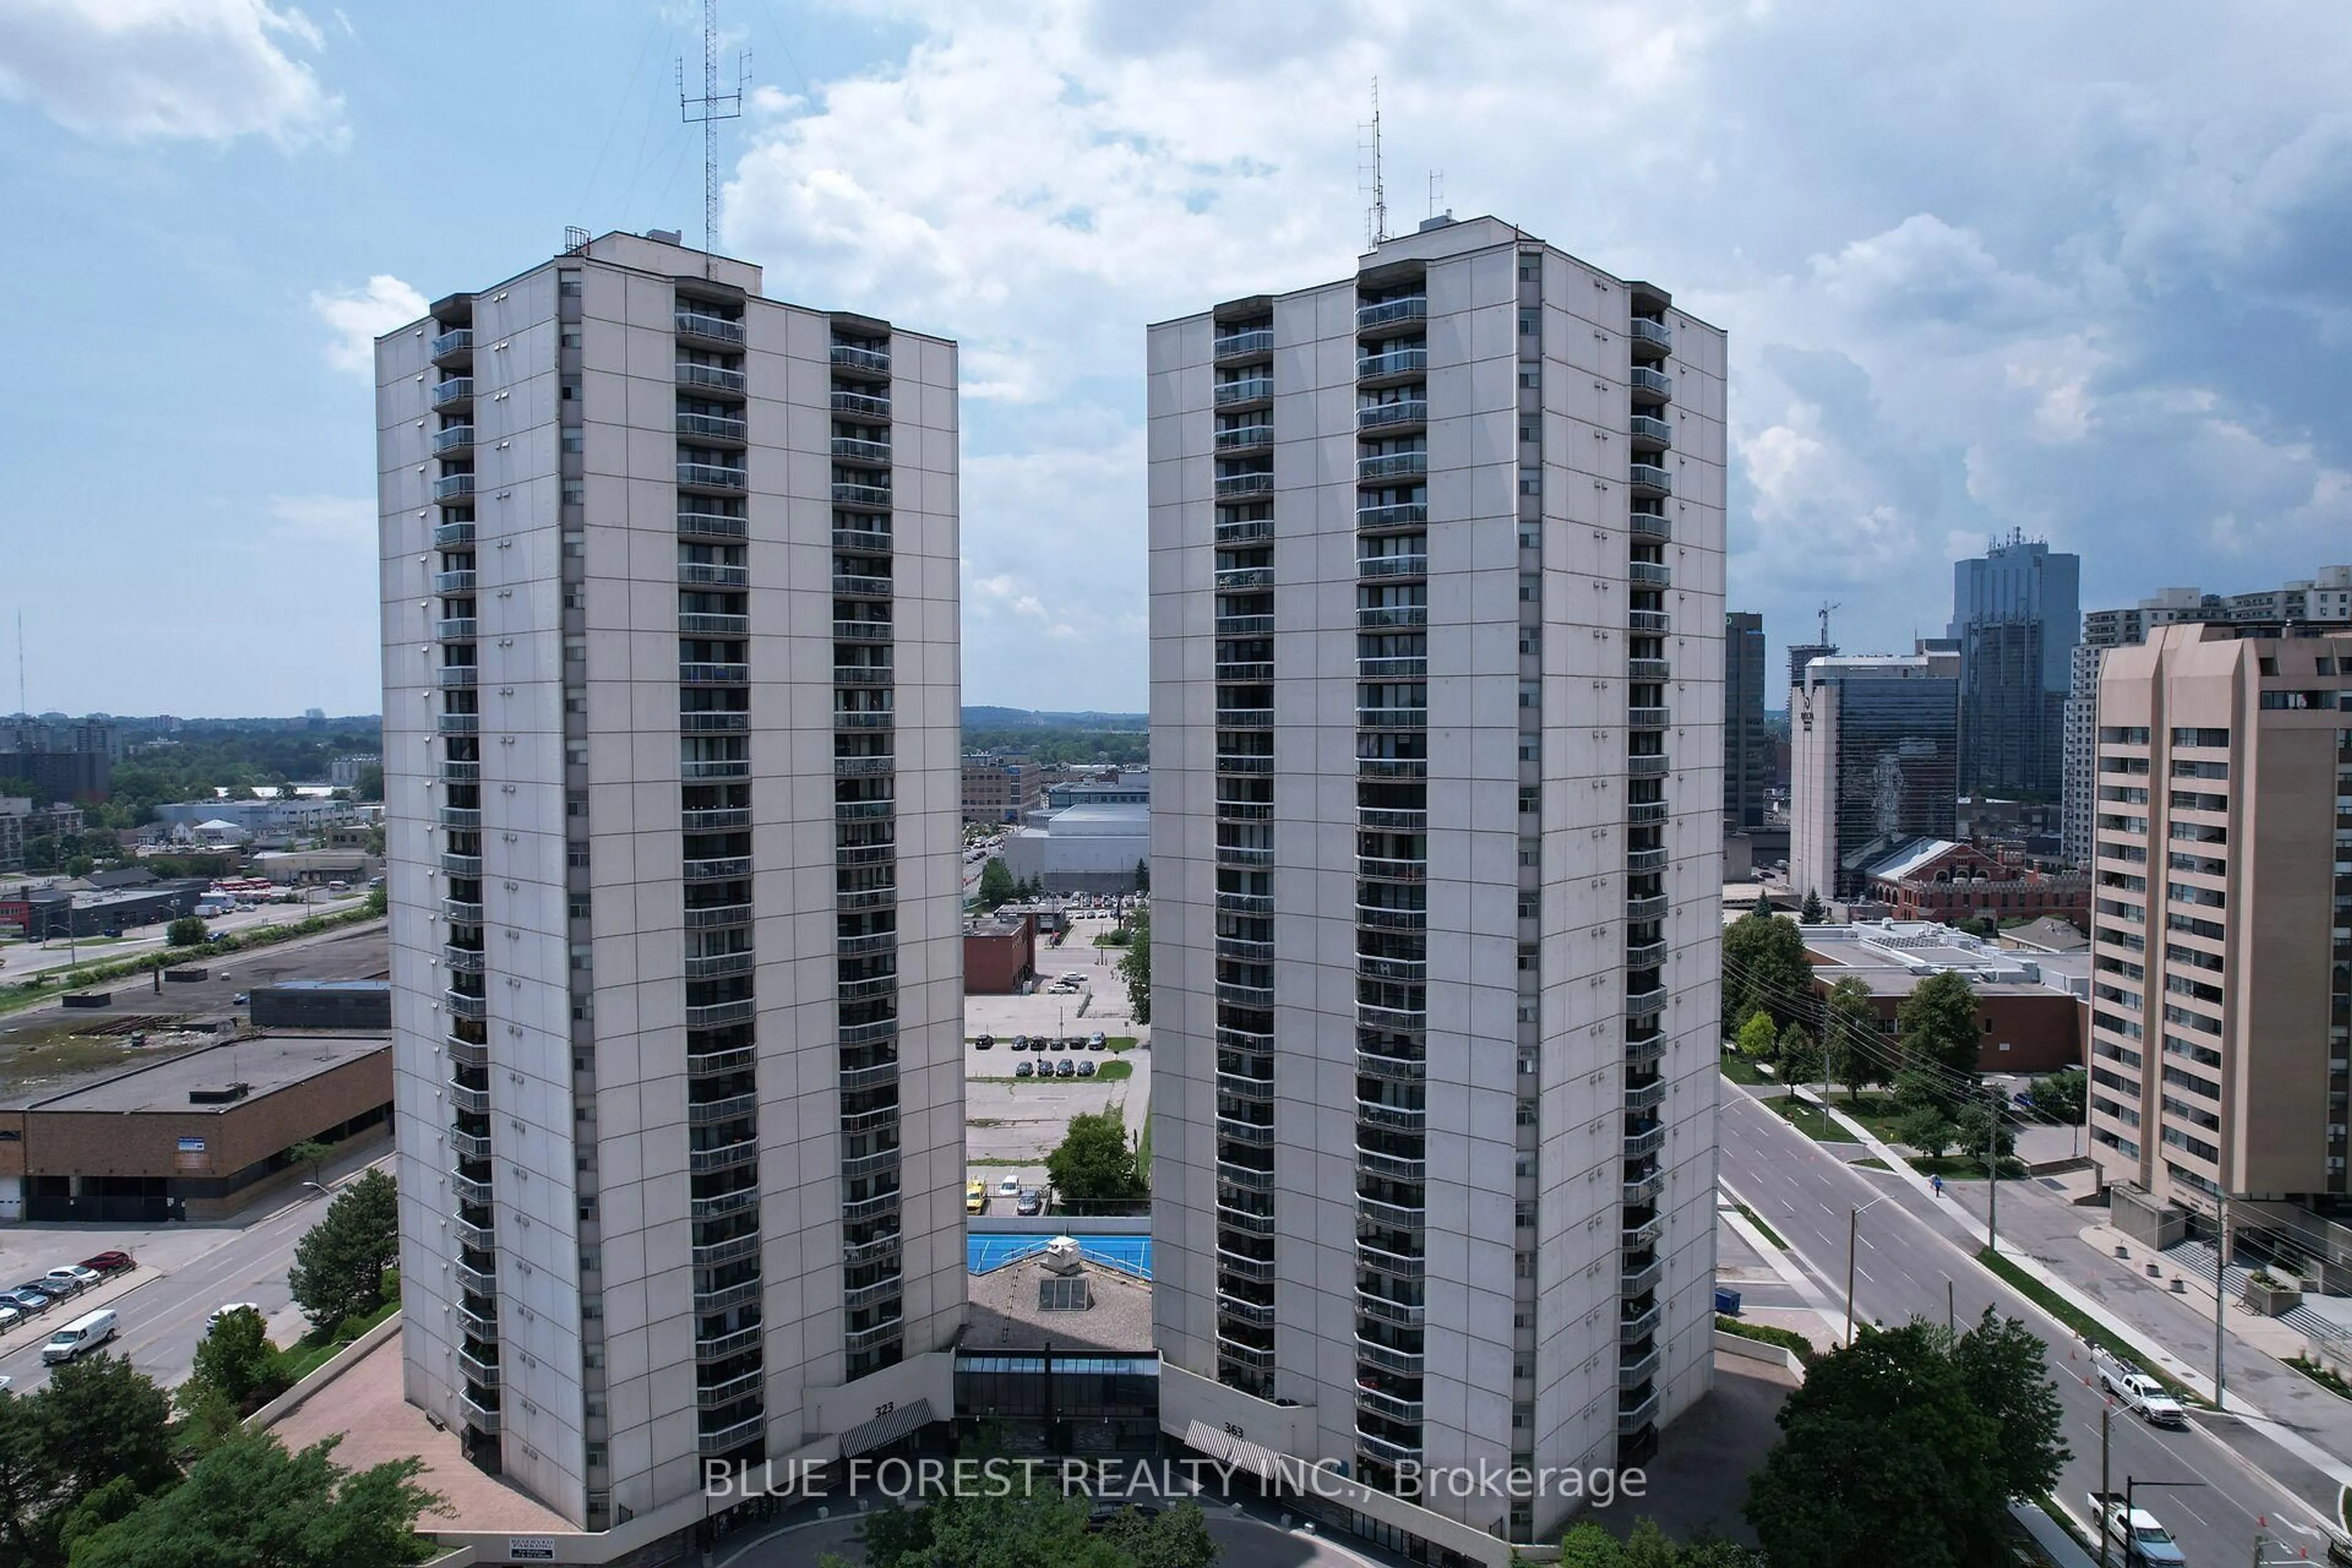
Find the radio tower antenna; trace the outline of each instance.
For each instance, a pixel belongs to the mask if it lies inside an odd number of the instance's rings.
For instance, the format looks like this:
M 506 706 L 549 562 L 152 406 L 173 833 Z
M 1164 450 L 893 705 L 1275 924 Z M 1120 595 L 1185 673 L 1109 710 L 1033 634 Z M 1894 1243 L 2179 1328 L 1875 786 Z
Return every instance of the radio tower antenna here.
M 683 58 L 677 69 L 683 122 L 702 125 L 704 144 L 704 249 L 715 252 L 719 206 L 718 123 L 740 117 L 743 89 L 750 79 L 748 55 L 738 53 L 736 86 L 725 94 L 719 90 L 718 0 L 703 0 L 702 54 L 702 92 L 700 98 L 687 97 Z
M 29 715 L 26 680 L 23 613 L 20 606 L 16 616 L 19 667 L 20 713 Z
M 1360 190 L 1367 190 L 1371 197 L 1368 216 L 1368 248 L 1375 247 L 1389 238 L 1381 149 L 1381 127 L 1377 77 L 1371 81 L 1371 117 L 1368 125 L 1360 125 Z

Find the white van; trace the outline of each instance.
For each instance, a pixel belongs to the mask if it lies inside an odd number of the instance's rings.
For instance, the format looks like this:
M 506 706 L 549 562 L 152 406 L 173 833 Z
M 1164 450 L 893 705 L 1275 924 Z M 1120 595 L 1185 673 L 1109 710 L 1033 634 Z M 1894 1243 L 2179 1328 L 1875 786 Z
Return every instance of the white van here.
M 42 1361 L 51 1364 L 75 1361 L 81 1354 L 102 1346 L 114 1337 L 119 1328 L 119 1315 L 112 1310 L 100 1310 L 89 1313 L 57 1331 L 42 1348 Z

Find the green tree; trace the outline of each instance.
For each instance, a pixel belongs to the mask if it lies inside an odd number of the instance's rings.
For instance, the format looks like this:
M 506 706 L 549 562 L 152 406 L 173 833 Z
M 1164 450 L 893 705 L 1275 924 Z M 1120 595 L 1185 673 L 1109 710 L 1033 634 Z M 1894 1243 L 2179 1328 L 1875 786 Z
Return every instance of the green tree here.
M 242 1435 L 195 1461 L 184 1482 L 75 1545 L 70 1568 L 396 1568 L 425 1562 L 438 1548 L 415 1531 L 421 1515 L 442 1506 L 439 1497 L 415 1483 L 423 1461 L 406 1458 L 356 1473 L 332 1460 L 339 1435 L 292 1454 L 268 1434 Z
M 177 1477 L 171 1436 L 172 1401 L 163 1389 L 121 1357 L 100 1353 L 58 1365 L 33 1402 L 39 1406 L 40 1440 L 56 1472 L 72 1494 L 84 1496 L 118 1477 L 128 1478 L 145 1493 L 161 1489 Z
M 966 1492 L 940 1497 L 921 1506 L 880 1510 L 868 1516 L 860 1533 L 872 1568 L 936 1568 L 946 1563 L 964 1568 L 1024 1568 L 1049 1563 L 1075 1568 L 1127 1568 L 1131 1560 L 1110 1542 L 1086 1531 L 1089 1505 L 1086 1499 L 1016 1489 L 999 1496 Z
M 383 773 L 380 764 L 366 764 L 359 770 L 352 790 L 352 799 L 362 802 L 382 802 L 384 797 Z
M 1895 1124 L 1896 1139 L 1929 1159 L 1939 1158 L 1959 1137 L 1959 1129 L 1941 1104 L 1927 1103 L 1905 1113 Z
M 388 909 L 388 896 L 386 887 L 381 884 L 368 889 L 362 906 L 366 914 L 372 917 L 380 917 L 385 914 Z
M 204 945 L 208 941 L 208 931 L 205 921 L 193 916 L 173 919 L 167 926 L 165 934 L 167 944 L 174 948 L 193 948 Z
M 1727 1037 L 1759 1007 L 1771 1013 L 1774 1030 L 1812 1013 L 1811 971 L 1796 921 L 1757 910 L 1731 923 L 1723 933 L 1723 1031 Z
M 2025 1498 L 2053 1490 L 2071 1453 L 2061 1435 L 2062 1404 L 2047 1366 L 2046 1345 L 2018 1319 L 2000 1317 L 1988 1306 L 1977 1324 L 1952 1342 L 1951 1355 L 1974 1405 L 1993 1422 L 1997 1438 L 1992 1456 L 1995 1470 L 2009 1498 Z
M 267 1337 L 265 1321 L 257 1310 L 230 1311 L 209 1330 L 195 1350 L 190 1381 L 182 1385 L 182 1394 L 191 1389 L 215 1391 L 242 1411 L 268 1397 L 275 1382 L 275 1352 Z
M 1815 1082 L 1822 1077 L 1822 1055 L 1812 1037 L 1801 1026 L 1792 1023 L 1781 1034 L 1778 1042 L 1778 1069 L 1783 1080 L 1792 1084 Z
M 1077 1205 L 1111 1206 L 1137 1203 L 1148 1195 L 1148 1185 L 1138 1172 L 1135 1156 L 1125 1130 L 1122 1110 L 1116 1105 L 1102 1112 L 1081 1112 L 1071 1117 L 1064 1139 L 1046 1158 L 1046 1169 L 1056 1203 L 1066 1208 Z
M 1134 875 L 1135 892 L 1147 895 L 1150 892 L 1150 869 L 1148 858 L 1139 858 L 1137 863 Z
M 2087 1076 L 2082 1068 L 2069 1067 L 2032 1080 L 2028 1093 L 2035 1111 L 2070 1125 L 2083 1125 L 2086 1121 Z
M 1131 1018 L 1138 1024 L 1148 1025 L 1151 1022 L 1151 938 L 1150 910 L 1139 907 L 1130 916 L 1127 924 L 1129 942 L 1116 967 L 1127 991 Z
M 1622 1568 L 1624 1555 L 1623 1546 L 1595 1521 L 1580 1520 L 1567 1531 L 1560 1542 L 1559 1568 Z
M 1197 1502 L 1180 1502 L 1155 1516 L 1127 1508 L 1102 1523 L 1098 1535 L 1139 1568 L 1213 1568 L 1221 1555 L 1221 1549 L 1206 1530 L 1204 1511 Z
M 1941 971 L 1924 979 L 1900 1005 L 1897 1015 L 1898 1042 L 1905 1068 L 1928 1073 L 1940 1082 L 1948 1106 L 1965 1099 L 1973 1088 L 1979 1072 L 1981 1048 L 1976 994 L 1965 975 L 1956 971 Z
M 1833 984 L 1824 1000 L 1822 1043 L 1830 1076 L 1846 1086 L 1850 1104 L 1865 1084 L 1883 1081 L 1882 1055 L 1878 1046 L 1878 1020 L 1866 983 L 1851 975 Z
M 1769 1012 L 1759 1009 L 1750 1015 L 1738 1033 L 1737 1047 L 1741 1056 L 1756 1062 L 1771 1062 L 1776 1058 L 1779 1047 L 1780 1035 Z
M 292 1296 L 317 1331 L 331 1332 L 347 1319 L 371 1310 L 383 1301 L 384 1274 L 398 1257 L 397 1193 L 390 1176 L 373 1169 L 351 1184 L 334 1199 L 322 1218 L 298 1243 L 289 1278 Z
M 289 1147 L 284 1152 L 288 1163 L 304 1165 L 308 1170 L 307 1181 L 317 1182 L 320 1164 L 333 1152 L 332 1145 L 322 1142 L 305 1139 Z
M 992 857 L 983 866 L 978 887 L 978 900 L 982 909 L 992 910 L 1014 900 L 1018 892 L 1017 884 L 1000 858 Z
M 1963 1153 L 1986 1162 L 1996 1156 L 2004 1163 L 2015 1152 L 2016 1132 L 2014 1120 L 1984 1100 L 1973 1100 L 1962 1105 L 1954 1116 L 1954 1141 Z
M 1777 1416 L 1783 1436 L 1751 1483 L 1745 1510 L 1773 1568 L 1870 1568 L 1898 1562 L 1909 1568 L 1968 1568 L 2001 1559 L 2008 1488 L 1998 1457 L 2003 1441 L 1996 1418 L 1978 1407 L 1940 1329 L 1916 1322 L 1896 1330 L 1864 1332 L 1853 1344 L 1817 1361 Z
M 1800 921 L 1801 924 L 1811 925 L 1823 923 L 1827 918 L 1827 911 L 1817 891 L 1808 889 L 1800 910 Z

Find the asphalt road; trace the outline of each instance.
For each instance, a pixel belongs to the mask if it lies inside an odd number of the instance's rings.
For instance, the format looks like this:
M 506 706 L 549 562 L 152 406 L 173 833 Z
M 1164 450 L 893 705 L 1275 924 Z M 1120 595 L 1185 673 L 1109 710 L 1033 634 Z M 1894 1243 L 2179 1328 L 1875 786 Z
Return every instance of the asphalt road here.
M 286 1277 L 297 1241 L 323 1214 L 324 1203 L 315 1192 L 231 1233 L 217 1246 L 163 1272 L 143 1267 L 123 1279 L 121 1294 L 104 1287 L 59 1304 L 9 1334 L 0 1355 L 0 1373 L 12 1378 L 11 1392 L 27 1394 L 47 1380 L 38 1348 L 51 1330 L 98 1306 L 120 1313 L 119 1339 L 109 1349 L 168 1387 L 186 1378 L 211 1311 L 227 1302 L 253 1302 L 269 1318 L 273 1340 L 282 1345 L 301 1334 L 306 1325 L 292 1307 Z M 101 1240 L 87 1226 L 28 1226 L 11 1233 L 11 1241 L 21 1244 L 33 1233 L 54 1230 L 58 1258 L 79 1258 Z
M 2045 1340 L 2063 1409 L 2063 1436 L 2074 1453 L 2057 1490 L 2061 1502 L 2079 1514 L 2086 1510 L 2084 1494 L 2100 1484 L 2100 1395 L 2090 1382 L 2089 1351 L 2066 1329 L 1993 1279 L 1972 1260 L 1983 1236 L 1972 1218 L 1890 1179 L 1854 1171 L 1727 1084 L 1720 1122 L 1723 1183 L 1776 1230 L 1828 1301 L 1842 1307 L 1844 1297 L 1849 1213 L 1864 1204 L 1854 1259 L 1854 1302 L 1862 1320 L 1897 1323 L 1916 1315 L 1942 1318 L 1948 1300 L 1963 1324 L 1990 1305 L 2001 1315 L 2021 1319 Z M 2174 1532 L 2191 1565 L 2248 1562 L 2259 1531 L 2271 1536 L 2273 1555 L 2292 1559 L 2304 1547 L 2316 1559 L 2324 1545 L 2318 1509 L 2252 1468 L 2193 1417 L 2188 1431 L 2156 1429 L 2118 1407 L 2110 1424 L 2108 1473 L 2113 1489 L 2122 1490 L 2126 1478 L 2197 1484 L 2143 1492 L 2138 1502 Z

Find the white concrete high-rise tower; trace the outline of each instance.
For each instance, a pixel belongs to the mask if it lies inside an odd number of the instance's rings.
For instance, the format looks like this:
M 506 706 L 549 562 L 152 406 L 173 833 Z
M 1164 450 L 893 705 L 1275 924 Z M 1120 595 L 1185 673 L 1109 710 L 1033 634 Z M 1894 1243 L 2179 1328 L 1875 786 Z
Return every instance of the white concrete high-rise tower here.
M 1354 276 L 1294 292 L 1234 300 L 1149 331 L 1153 763 L 1155 1304 L 1164 1428 L 1195 1446 L 1262 1465 L 1270 1454 L 1344 1468 L 1360 1527 L 1490 1559 L 1553 1533 L 1574 1504 L 1557 1486 L 1523 1500 L 1493 1486 L 1409 1495 L 1427 1468 L 1601 1468 L 1636 1460 L 1711 1381 L 1723 733 L 1725 338 L 1647 283 L 1620 281 L 1499 220 L 1437 221 L 1366 254 Z
M 464 1434 L 471 1452 L 586 1530 L 700 1505 L 706 1461 L 755 1464 L 889 1436 L 870 1424 L 949 1415 L 950 1352 L 964 1302 L 959 818 L 957 348 L 952 342 L 762 298 L 758 268 L 679 247 L 675 236 L 609 235 L 478 292 L 454 295 L 377 343 L 385 768 L 407 1395 Z

